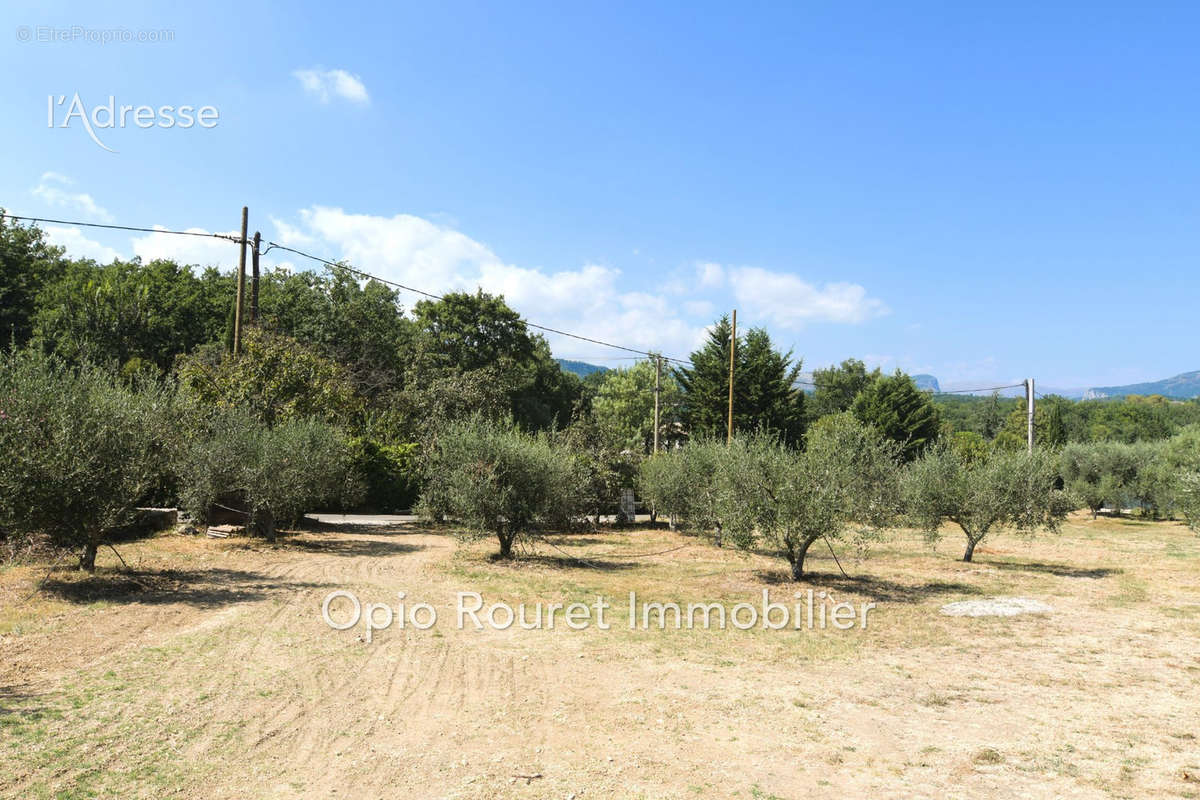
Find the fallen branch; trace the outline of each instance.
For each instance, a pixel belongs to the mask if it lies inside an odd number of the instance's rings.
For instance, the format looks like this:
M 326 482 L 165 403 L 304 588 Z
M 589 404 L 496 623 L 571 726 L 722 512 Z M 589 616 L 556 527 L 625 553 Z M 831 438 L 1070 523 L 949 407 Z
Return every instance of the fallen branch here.
M 58 567 L 63 559 L 67 555 L 67 551 L 63 551 L 52 565 L 45 576 L 37 585 L 31 593 L 20 602 L 24 603 L 31 599 L 40 592 L 44 585 L 49 579 L 54 570 Z
M 116 549 L 113 545 L 106 543 L 105 547 L 106 546 L 110 548 L 118 558 L 125 569 L 129 572 L 129 567 L 121 555 Z

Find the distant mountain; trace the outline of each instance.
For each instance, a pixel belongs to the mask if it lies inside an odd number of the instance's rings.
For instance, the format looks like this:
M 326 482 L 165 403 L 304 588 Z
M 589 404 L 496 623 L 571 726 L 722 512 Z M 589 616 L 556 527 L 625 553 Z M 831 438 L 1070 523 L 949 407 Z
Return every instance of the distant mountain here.
M 910 376 L 918 389 L 926 391 L 931 391 L 936 393 L 941 391 L 937 378 L 929 374 L 919 374 Z
M 1120 386 L 1089 388 L 1084 394 L 1084 399 L 1097 399 L 1130 395 L 1146 395 L 1157 394 L 1169 397 L 1187 399 L 1200 395 L 1200 370 L 1180 374 L 1165 380 Z
M 556 358 L 555 360 L 564 371 L 570 372 L 582 378 L 595 373 L 608 371 L 606 367 L 590 364 L 585 362 Z

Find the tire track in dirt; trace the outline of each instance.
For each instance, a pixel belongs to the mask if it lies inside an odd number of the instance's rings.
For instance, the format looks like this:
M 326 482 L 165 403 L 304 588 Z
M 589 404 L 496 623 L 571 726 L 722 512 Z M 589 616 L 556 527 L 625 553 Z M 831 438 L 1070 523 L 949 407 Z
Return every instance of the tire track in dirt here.
M 239 631 L 228 630 L 225 644 L 230 658 L 246 663 L 273 662 L 283 682 L 269 698 L 253 698 L 254 716 L 245 729 L 245 741 L 255 750 L 286 766 L 290 775 L 324 772 L 337 763 L 339 748 L 347 741 L 380 733 L 380 717 L 418 715 L 443 702 L 449 707 L 461 708 L 464 695 L 452 690 L 444 677 L 454 670 L 449 647 L 422 645 L 420 636 L 390 637 L 373 645 L 362 644 L 345 633 L 332 631 L 319 622 L 320 589 L 285 592 L 273 599 L 278 605 L 263 617 L 264 627 L 274 627 L 279 636 L 265 639 L 266 630 L 250 637 Z M 262 572 L 281 583 L 324 584 L 359 592 L 379 587 L 384 578 L 402 578 L 414 571 L 420 550 L 404 550 L 393 554 L 354 556 L 303 553 L 262 565 Z M 388 537 L 355 537 L 350 542 L 389 542 Z M 413 698 L 426 694 L 440 698 L 422 703 L 415 712 Z M 444 539 L 431 538 L 439 550 L 448 546 Z M 276 637 L 289 645 L 277 652 Z M 354 649 L 370 647 L 364 654 Z

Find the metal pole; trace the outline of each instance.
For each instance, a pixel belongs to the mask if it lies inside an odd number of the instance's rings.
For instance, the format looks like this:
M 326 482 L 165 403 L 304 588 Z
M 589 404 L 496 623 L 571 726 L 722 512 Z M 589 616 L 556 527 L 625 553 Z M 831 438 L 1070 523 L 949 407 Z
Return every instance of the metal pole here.
M 737 312 L 735 308 L 732 313 L 732 320 L 730 350 L 729 382 L 728 397 L 727 440 L 727 446 L 731 444 L 733 431 L 734 378 L 735 362 L 735 355 L 737 335 Z
M 257 326 L 259 317 L 259 290 L 260 268 L 259 263 L 261 235 L 256 231 L 253 238 L 252 263 L 252 269 L 250 314 L 251 324 Z
M 248 207 L 243 207 L 242 211 L 240 244 L 238 269 L 233 344 L 234 355 L 240 353 L 245 281 L 246 253 L 248 218 Z
M 655 359 L 656 371 L 654 393 L 654 420 L 653 443 L 653 454 L 657 455 L 659 451 L 660 406 L 661 362 L 661 357 L 656 354 Z
M 1026 379 L 1027 405 L 1027 443 L 1028 451 L 1031 455 L 1034 447 L 1035 431 L 1035 383 L 1033 377 Z

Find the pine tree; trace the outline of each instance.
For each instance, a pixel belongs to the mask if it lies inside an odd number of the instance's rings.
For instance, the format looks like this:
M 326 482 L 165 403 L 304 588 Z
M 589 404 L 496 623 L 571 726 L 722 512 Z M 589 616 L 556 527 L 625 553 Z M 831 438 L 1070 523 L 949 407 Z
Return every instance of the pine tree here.
M 874 426 L 885 436 L 901 445 L 903 458 L 910 462 L 937 438 L 940 424 L 939 415 L 929 396 L 917 389 L 911 378 L 898 370 L 894 375 L 878 379 L 861 392 L 852 407 L 853 414 L 863 423 Z
M 786 442 L 798 444 L 804 432 L 804 394 L 795 386 L 802 365 L 798 359 L 794 364 L 791 351 L 783 354 L 775 350 L 767 332 L 762 329 L 751 329 L 737 342 L 734 389 L 734 431 L 763 430 L 777 435 Z M 730 350 L 732 327 L 728 317 L 722 317 L 713 327 L 704 346 L 691 355 L 691 368 L 677 368 L 674 375 L 684 393 L 682 415 L 691 435 L 725 436 L 727 424 Z
M 1004 421 L 1000 410 L 998 393 L 993 392 L 989 398 L 984 412 L 982 425 L 983 429 L 982 433 L 985 438 L 989 440 L 994 439 L 996 435 L 1002 427 Z
M 703 347 L 691 354 L 691 368 L 680 367 L 674 370 L 675 378 L 684 392 L 683 419 L 691 435 L 703 434 L 716 435 L 725 431 L 730 355 L 732 332 L 729 316 L 723 316 L 712 328 Z

